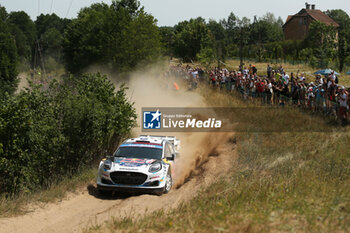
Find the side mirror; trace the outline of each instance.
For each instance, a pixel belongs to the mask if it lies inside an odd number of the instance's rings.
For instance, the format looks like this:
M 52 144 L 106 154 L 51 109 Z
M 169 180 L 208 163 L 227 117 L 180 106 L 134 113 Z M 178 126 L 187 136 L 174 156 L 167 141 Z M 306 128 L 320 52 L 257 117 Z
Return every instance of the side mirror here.
M 108 154 L 106 157 L 106 159 L 112 161 L 113 159 L 113 155 L 112 154 Z
M 175 154 L 172 154 L 171 157 L 167 157 L 167 160 L 172 161 L 176 160 L 175 159 Z

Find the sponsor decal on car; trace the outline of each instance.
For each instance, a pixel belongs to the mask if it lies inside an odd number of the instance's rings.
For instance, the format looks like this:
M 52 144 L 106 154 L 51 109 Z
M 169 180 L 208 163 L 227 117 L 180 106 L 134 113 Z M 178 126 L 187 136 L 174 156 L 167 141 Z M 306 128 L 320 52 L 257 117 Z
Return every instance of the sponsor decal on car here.
M 133 143 L 131 144 L 123 144 L 119 147 L 142 147 L 153 148 L 162 149 L 162 145 L 154 144 L 145 144 Z
M 144 165 L 145 164 L 145 160 L 141 159 L 131 159 L 127 158 L 122 160 L 121 160 L 119 164 L 120 166 L 133 167 L 139 167 Z
M 150 164 L 154 162 L 156 160 L 152 159 L 148 159 L 150 160 L 144 159 L 138 159 L 126 158 L 122 158 L 124 159 L 119 159 L 114 162 L 118 163 L 120 166 L 129 167 L 139 167 L 141 166 Z

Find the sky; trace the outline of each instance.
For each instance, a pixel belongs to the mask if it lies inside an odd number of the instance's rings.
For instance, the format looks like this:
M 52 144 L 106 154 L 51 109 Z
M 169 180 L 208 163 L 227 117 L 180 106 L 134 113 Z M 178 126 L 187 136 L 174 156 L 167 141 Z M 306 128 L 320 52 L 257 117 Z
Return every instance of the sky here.
M 288 15 L 296 14 L 300 10 L 305 7 L 305 0 L 245 0 L 241 1 L 233 0 L 140 0 L 142 6 L 144 6 L 146 12 L 153 15 L 158 21 L 158 26 L 173 26 L 179 22 L 200 16 L 206 19 L 211 19 L 220 20 L 228 17 L 231 12 L 240 17 L 247 17 L 251 19 L 255 16 L 260 17 L 269 12 L 273 13 L 276 17 L 280 17 L 285 21 Z M 34 21 L 39 14 L 56 13 L 59 17 L 75 18 L 81 8 L 89 6 L 93 3 L 98 3 L 103 2 L 110 4 L 113 0 L 105 0 L 101 1 L 91 0 L 0 0 L 0 5 L 5 7 L 8 12 L 15 11 L 24 11 L 31 16 Z M 311 4 L 316 4 L 316 8 L 325 11 L 329 9 L 342 9 L 350 15 L 350 0 L 314 0 L 308 2 Z

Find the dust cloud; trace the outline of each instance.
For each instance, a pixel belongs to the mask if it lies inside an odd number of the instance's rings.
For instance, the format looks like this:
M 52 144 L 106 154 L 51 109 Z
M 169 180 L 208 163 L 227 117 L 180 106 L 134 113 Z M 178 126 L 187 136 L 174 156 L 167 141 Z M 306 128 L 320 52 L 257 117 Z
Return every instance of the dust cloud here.
M 164 67 L 154 67 L 148 71 L 136 72 L 130 78 L 127 84 L 129 88 L 128 93 L 131 102 L 133 102 L 138 116 L 138 124 L 140 125 L 141 121 L 140 119 L 142 107 L 206 107 L 205 100 L 201 95 L 194 91 L 189 91 L 183 81 L 174 77 L 163 77 L 162 75 L 165 71 Z M 176 167 L 174 181 L 175 187 L 180 187 L 194 174 L 200 173 L 200 167 L 208 161 L 209 156 L 217 154 L 216 148 L 227 141 L 232 133 L 207 133 L 203 132 L 197 133 L 169 133 L 166 135 L 162 134 L 153 134 L 151 135 L 176 136 L 181 142 L 180 154 L 176 162 Z M 142 134 L 140 126 L 134 128 L 132 133 L 134 137 Z M 173 87 L 173 81 L 181 84 L 180 89 L 176 91 Z

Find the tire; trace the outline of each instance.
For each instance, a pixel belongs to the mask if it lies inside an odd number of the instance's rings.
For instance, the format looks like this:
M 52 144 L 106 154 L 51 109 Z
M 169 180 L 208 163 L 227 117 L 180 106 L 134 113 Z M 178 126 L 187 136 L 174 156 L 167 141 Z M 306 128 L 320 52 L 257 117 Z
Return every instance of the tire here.
M 171 190 L 173 183 L 172 178 L 170 173 L 169 171 L 166 177 L 166 184 L 165 184 L 163 193 L 165 194 L 169 192 Z

